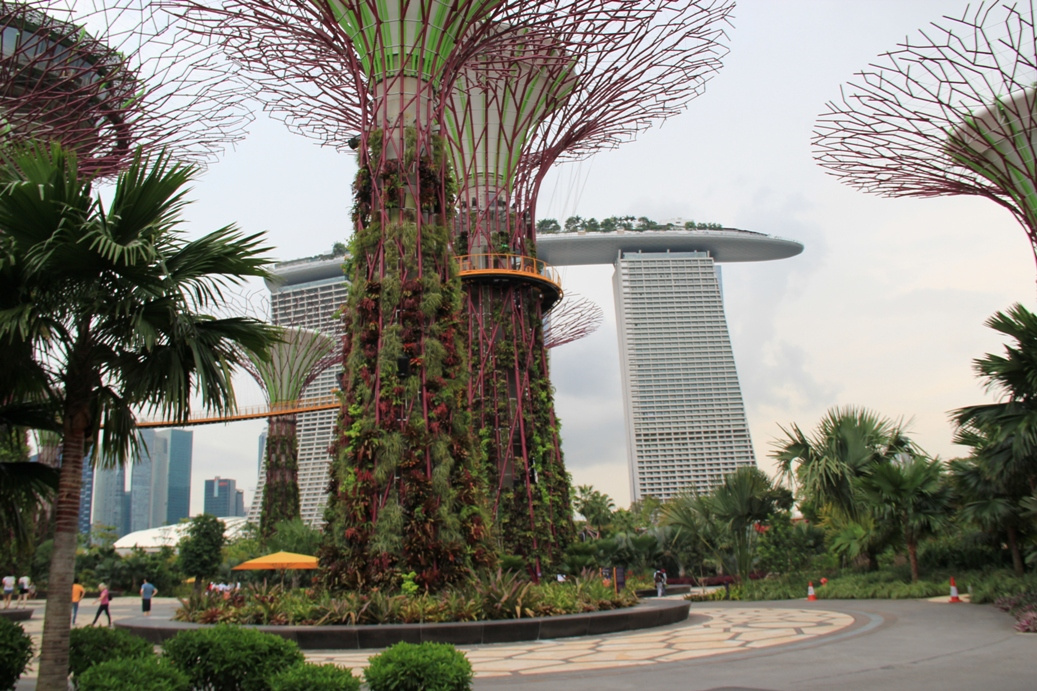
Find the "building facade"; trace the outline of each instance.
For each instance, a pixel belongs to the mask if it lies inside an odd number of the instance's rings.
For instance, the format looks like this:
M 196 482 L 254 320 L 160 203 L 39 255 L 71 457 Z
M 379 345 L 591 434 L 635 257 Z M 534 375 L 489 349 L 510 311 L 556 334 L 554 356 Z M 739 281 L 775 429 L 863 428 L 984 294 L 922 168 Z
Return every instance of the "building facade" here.
M 193 450 L 193 432 L 179 429 L 168 430 L 169 438 L 168 486 L 166 516 L 165 523 L 171 525 L 175 524 L 190 516 L 190 500 Z
M 709 229 L 545 235 L 538 240 L 538 256 L 554 266 L 612 264 L 615 269 L 613 280 L 631 493 L 634 502 L 648 496 L 664 499 L 687 491 L 707 491 L 740 466 L 756 464 L 723 305 L 719 263 L 773 260 L 795 256 L 804 250 L 800 243 L 742 229 Z
M 621 254 L 616 263 L 614 287 L 632 499 L 649 495 L 662 499 L 690 490 L 704 493 L 740 466 L 756 464 L 723 306 L 718 268 L 707 252 Z
M 158 430 L 146 428 L 139 431 L 141 447 L 132 467 L 130 485 L 130 530 L 134 532 L 164 525 L 167 513 L 168 501 L 169 442 L 168 435 Z
M 321 256 L 276 264 L 273 268 L 275 280 L 267 282 L 270 294 L 272 321 L 275 325 L 312 329 L 341 340 L 343 333 L 342 322 L 336 315 L 347 300 L 348 286 L 343 271 L 344 256 Z M 327 410 L 299 414 L 297 428 L 298 450 L 298 477 L 301 519 L 309 525 L 317 527 L 323 525 L 323 512 L 326 501 L 331 457 L 329 451 L 339 410 Z M 333 367 L 320 374 L 303 392 L 303 398 L 324 396 L 339 389 L 338 378 L 341 367 Z M 257 489 L 249 510 L 249 521 L 258 524 L 262 503 L 262 493 L 265 470 L 261 465 Z
M 190 515 L 190 494 L 193 448 L 193 432 L 173 429 L 158 429 L 146 428 L 139 431 L 141 447 L 131 470 L 129 526 L 130 531 L 142 530 L 176 523 Z
M 223 478 L 217 477 L 210 480 L 205 480 L 204 489 L 204 513 L 219 517 L 237 517 L 245 515 L 244 506 L 244 490 L 238 490 L 234 479 Z
M 124 466 L 113 468 L 96 469 L 94 476 L 92 522 L 93 526 L 103 526 L 113 528 L 118 538 L 130 532 L 129 508 L 128 495 L 125 488 L 126 482 L 126 472 Z

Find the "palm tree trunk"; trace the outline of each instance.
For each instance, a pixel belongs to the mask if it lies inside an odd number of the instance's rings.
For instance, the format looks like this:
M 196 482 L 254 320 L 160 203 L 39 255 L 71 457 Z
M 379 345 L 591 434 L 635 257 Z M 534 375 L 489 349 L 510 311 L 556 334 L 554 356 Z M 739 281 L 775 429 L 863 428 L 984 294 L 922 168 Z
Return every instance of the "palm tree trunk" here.
M 918 582 L 919 578 L 919 568 L 917 552 L 917 541 L 912 539 L 907 541 L 907 548 L 911 572 L 912 582 Z
M 45 611 L 38 680 L 36 687 L 39 691 L 66 691 L 68 684 L 69 643 L 71 608 L 71 592 L 73 583 L 85 436 L 83 427 L 67 425 L 63 441 L 58 491 L 55 503 L 55 529 L 48 581 L 48 594 Z
M 1014 573 L 1018 576 L 1024 576 L 1024 566 L 1018 541 L 1017 529 L 1013 525 L 1006 528 L 1008 542 L 1012 557 Z

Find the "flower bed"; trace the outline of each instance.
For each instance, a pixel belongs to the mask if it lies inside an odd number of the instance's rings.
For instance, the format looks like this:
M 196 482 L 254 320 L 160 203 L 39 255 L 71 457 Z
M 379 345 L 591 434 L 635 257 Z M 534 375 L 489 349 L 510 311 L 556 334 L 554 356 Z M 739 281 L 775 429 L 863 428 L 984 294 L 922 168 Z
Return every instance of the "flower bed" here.
M 388 592 L 375 589 L 365 592 L 330 593 L 316 590 L 286 590 L 278 586 L 249 586 L 225 597 L 219 593 L 198 595 L 183 601 L 174 618 L 178 621 L 206 624 L 223 623 L 262 625 L 343 625 L 435 623 L 513 619 L 593 612 L 633 606 L 638 600 L 633 591 L 626 589 L 617 593 L 594 575 L 570 579 L 563 583 L 553 582 L 534 584 L 519 575 L 496 573 L 473 579 L 465 585 L 433 594 L 425 592 Z

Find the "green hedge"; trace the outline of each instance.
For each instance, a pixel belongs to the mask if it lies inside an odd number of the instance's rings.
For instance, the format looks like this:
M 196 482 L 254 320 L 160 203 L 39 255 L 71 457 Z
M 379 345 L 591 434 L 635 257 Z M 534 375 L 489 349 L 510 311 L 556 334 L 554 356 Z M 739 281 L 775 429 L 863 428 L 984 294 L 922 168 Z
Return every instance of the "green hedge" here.
M 368 667 L 365 671 L 365 677 L 370 691 L 467 691 L 471 689 L 473 673 L 470 663 L 465 656 L 451 644 L 426 642 L 418 645 L 401 642 L 370 658 Z
M 322 665 L 307 663 L 302 663 L 293 666 L 278 673 L 270 679 L 270 685 L 271 691 L 358 691 L 360 687 L 360 680 L 352 675 L 350 670 L 330 663 Z
M 33 652 L 33 644 L 31 639 L 21 626 L 4 618 L 0 618 L 0 689 L 7 691 L 14 688 L 18 680 L 32 658 Z
M 265 633 L 249 628 L 222 624 L 207 628 L 185 631 L 166 641 L 163 647 L 164 654 L 177 668 L 186 673 L 194 687 L 216 691 L 270 691 L 269 681 L 278 673 L 305 660 L 296 644 L 277 635 Z
M 128 689 L 135 691 L 191 691 L 191 685 L 187 675 L 166 661 L 153 657 L 149 658 L 114 659 L 93 665 L 77 678 L 78 691 L 124 691 Z
M 154 646 L 143 639 L 120 629 L 100 627 L 73 628 L 70 632 L 69 663 L 70 672 L 75 680 L 93 665 L 114 660 L 147 658 L 154 656 Z

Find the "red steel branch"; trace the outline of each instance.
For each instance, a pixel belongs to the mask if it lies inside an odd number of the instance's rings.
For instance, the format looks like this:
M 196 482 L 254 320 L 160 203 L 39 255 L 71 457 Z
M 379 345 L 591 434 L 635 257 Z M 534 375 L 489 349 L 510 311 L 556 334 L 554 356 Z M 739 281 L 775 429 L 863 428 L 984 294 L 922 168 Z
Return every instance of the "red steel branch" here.
M 841 89 L 841 98 L 828 104 L 816 123 L 813 141 L 815 160 L 832 175 L 862 191 L 889 197 L 963 195 L 987 197 L 1010 211 L 1023 226 L 1037 256 L 1037 170 L 1035 166 L 1037 123 L 1037 41 L 1032 3 L 981 3 L 968 6 L 961 16 L 945 16 L 877 58 Z
M 242 85 L 234 80 L 232 69 L 213 46 L 192 39 L 174 17 L 140 0 L 81 0 L 73 3 L 56 0 L 29 0 L 20 3 L 0 2 L 0 105 L 5 111 L 6 137 L 19 140 L 57 141 L 78 153 L 80 169 L 93 176 L 111 176 L 121 170 L 137 148 L 148 153 L 167 146 L 174 158 L 197 163 L 209 162 L 224 145 L 241 137 L 251 115 L 244 106 Z

